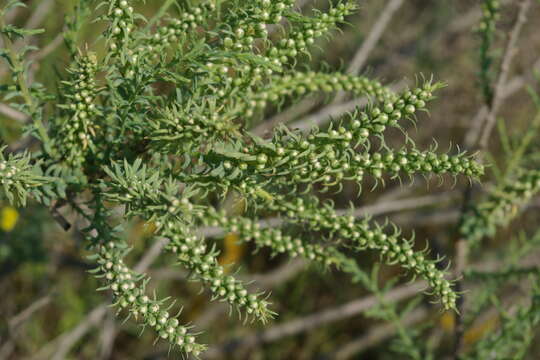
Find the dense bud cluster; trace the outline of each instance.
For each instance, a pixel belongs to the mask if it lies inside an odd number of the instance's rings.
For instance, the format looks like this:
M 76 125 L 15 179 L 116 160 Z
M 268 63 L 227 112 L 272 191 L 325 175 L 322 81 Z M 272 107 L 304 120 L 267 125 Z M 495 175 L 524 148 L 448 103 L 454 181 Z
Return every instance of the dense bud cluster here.
M 290 202 L 283 197 L 277 197 L 274 201 L 267 204 L 268 208 L 277 211 L 286 215 L 288 221 L 306 224 L 310 230 L 328 232 L 331 239 L 340 241 L 342 245 L 358 251 L 362 251 L 370 249 L 379 251 L 388 264 L 397 264 L 423 278 L 427 281 L 433 294 L 439 298 L 445 309 L 455 309 L 456 293 L 452 290 L 451 283 L 444 277 L 445 273 L 437 268 L 436 263 L 441 260 L 430 260 L 423 251 L 415 251 L 413 247 L 413 240 L 406 240 L 401 238 L 398 228 L 392 224 L 386 226 L 393 230 L 390 234 L 377 223 L 370 224 L 369 219 L 357 219 L 352 216 L 339 216 L 331 204 L 320 204 L 314 197 L 307 200 L 299 197 Z
M 496 23 L 500 17 L 500 0 L 487 0 L 482 2 L 481 7 L 482 5 L 482 18 L 480 23 L 478 27 L 478 31 L 483 32 L 494 32 Z
M 217 260 L 219 252 L 213 249 L 208 251 L 207 246 L 204 240 L 179 229 L 177 225 L 168 227 L 159 234 L 170 239 L 167 249 L 177 255 L 178 262 L 194 273 L 193 276 L 200 281 L 211 290 L 214 299 L 221 299 L 228 302 L 231 306 L 240 309 L 244 309 L 248 316 L 252 316 L 260 321 L 265 322 L 276 314 L 268 309 L 269 303 L 260 297 L 264 294 L 249 294 L 243 283 L 232 276 L 225 274 L 224 268 L 219 265 Z
M 218 114 L 215 103 L 206 103 L 200 106 L 193 104 L 192 106 L 198 109 L 194 110 L 190 107 L 181 109 L 175 106 L 164 110 L 161 116 L 155 119 L 150 120 L 150 125 L 147 130 L 154 145 L 161 151 L 180 154 L 187 152 L 196 148 L 199 144 L 230 138 L 238 133 L 237 126 L 233 121 L 234 118 Z
M 131 5 L 130 1 L 126 0 L 113 0 L 107 3 L 103 3 L 101 4 L 108 7 L 107 16 L 110 20 L 108 31 L 108 36 L 110 37 L 109 48 L 113 53 L 117 53 L 122 50 L 130 42 L 132 38 L 131 34 L 134 30 L 134 9 Z
M 471 245 L 478 245 L 481 240 L 485 237 L 494 236 L 498 227 L 505 226 L 518 215 L 522 207 L 535 195 L 540 191 L 540 171 L 534 170 L 522 170 L 520 175 L 516 178 L 510 180 L 500 188 L 494 190 L 486 200 L 481 202 L 469 211 L 462 219 L 460 230 L 461 235 L 471 242 Z
M 274 73 L 283 73 L 289 58 L 293 58 L 301 52 L 307 52 L 307 48 L 314 43 L 315 38 L 320 37 L 336 26 L 336 22 L 344 22 L 344 17 L 350 14 L 355 7 L 354 2 L 341 3 L 327 13 L 318 13 L 313 17 L 307 17 L 291 10 L 294 4 L 293 0 L 279 1 L 262 0 L 257 2 L 257 6 L 245 8 L 243 12 L 231 14 L 227 17 L 227 23 L 233 24 L 222 30 L 222 45 L 225 50 L 246 53 L 255 52 L 249 56 L 234 58 L 228 58 L 226 62 L 216 62 L 215 58 L 206 63 L 206 70 L 227 81 L 231 82 L 237 87 L 246 86 L 250 92 L 258 94 L 266 91 L 259 89 L 249 89 Z M 291 24 L 291 30 L 275 44 L 267 40 L 268 32 L 266 25 L 280 22 L 284 15 Z M 248 117 L 252 116 L 255 108 L 262 105 L 264 99 L 250 99 L 246 109 L 241 114 Z M 257 44 L 256 39 L 263 39 L 265 44 L 261 50 Z M 222 89 L 222 98 L 226 99 L 228 93 Z M 230 73 L 230 69 L 234 69 L 234 81 Z M 277 80 L 273 78 L 270 82 Z
M 149 221 L 154 221 L 158 229 L 157 235 L 170 239 L 168 249 L 177 255 L 178 261 L 192 272 L 196 278 L 204 283 L 212 291 L 213 297 L 222 299 L 238 309 L 244 308 L 247 313 L 264 322 L 274 314 L 268 309 L 268 302 L 259 298 L 261 294 L 249 294 L 242 283 L 231 276 L 225 274 L 224 269 L 218 264 L 217 259 L 218 252 L 212 249 L 208 251 L 205 241 L 193 235 L 186 229 L 185 225 L 189 218 L 196 216 L 194 221 L 203 214 L 185 196 L 180 200 L 174 196 L 180 196 L 173 192 L 160 190 L 161 185 L 151 181 L 151 176 L 147 172 L 146 168 L 139 163 L 132 167 L 126 164 L 116 166 L 114 170 L 107 170 L 114 181 L 107 184 L 110 189 L 107 198 L 111 200 L 122 202 L 128 205 L 128 214 L 142 216 Z M 125 181 L 126 177 L 130 180 Z
M 94 140 L 98 126 L 97 119 L 101 114 L 96 104 L 96 100 L 99 90 L 96 83 L 97 61 L 95 54 L 90 54 L 76 58 L 76 62 L 74 66 L 68 70 L 71 76 L 71 80 L 63 82 L 64 92 L 63 96 L 65 103 L 57 106 L 61 109 L 61 113 L 54 126 L 59 143 L 57 145 L 61 159 L 65 161 L 72 167 L 80 167 L 85 161 L 85 157 L 89 151 L 95 151 L 94 146 Z
M 241 241 L 253 241 L 258 248 L 266 247 L 271 249 L 275 255 L 285 253 L 293 258 L 300 257 L 321 263 L 327 266 L 337 263 L 328 247 L 306 241 L 283 233 L 282 229 L 269 227 L 261 227 L 260 222 L 256 219 L 238 216 L 232 217 L 226 215 L 224 211 L 217 212 L 214 208 L 209 208 L 201 219 L 202 223 L 208 226 L 220 227 L 227 232 L 237 234 Z
M 222 44 L 224 48 L 242 52 L 251 52 L 254 45 L 255 39 L 260 38 L 266 39 L 268 35 L 266 24 L 276 24 L 281 22 L 284 12 L 294 6 L 295 0 L 256 0 L 249 6 L 241 11 L 236 13 L 232 12 L 227 16 L 225 22 L 229 25 L 227 30 L 223 30 Z
M 160 52 L 170 46 L 174 47 L 178 45 L 178 43 L 191 33 L 196 33 L 196 29 L 200 26 L 206 23 L 210 16 L 211 12 L 215 11 L 216 7 L 213 1 L 208 1 L 200 5 L 192 7 L 188 10 L 182 11 L 177 18 L 172 18 L 169 20 L 167 25 L 161 26 L 159 28 L 154 34 L 149 35 L 145 40 L 146 52 L 150 54 L 154 54 L 156 58 L 160 56 Z
M 339 23 L 343 23 L 346 16 L 350 15 L 357 7 L 355 1 L 347 1 L 332 8 L 327 12 L 317 12 L 313 17 L 306 17 L 296 13 L 291 15 L 290 20 L 292 24 L 291 29 L 287 37 L 281 39 L 267 50 L 268 56 L 278 59 L 283 63 L 295 58 L 301 53 L 308 53 L 308 47 L 314 44 L 315 39 L 319 38 L 334 28 Z
M 280 100 L 293 95 L 302 96 L 307 93 L 322 92 L 328 93 L 342 91 L 350 92 L 356 95 L 365 95 L 382 102 L 386 99 L 390 99 L 394 96 L 389 90 L 376 81 L 360 76 L 354 76 L 337 73 L 329 74 L 314 72 L 298 72 L 291 74 L 277 77 L 269 82 L 269 85 L 261 88 L 248 95 L 245 103 L 245 107 L 241 109 L 248 112 L 245 115 L 250 116 L 257 109 L 261 110 L 265 108 L 268 103 L 278 103 Z
M 401 172 L 411 175 L 418 172 L 428 174 L 443 174 L 448 173 L 454 175 L 463 174 L 472 178 L 477 178 L 483 175 L 483 168 L 469 156 L 462 153 L 456 155 L 450 156 L 446 154 L 437 154 L 431 151 L 427 151 L 423 152 L 416 149 L 409 151 L 406 148 L 398 151 L 391 151 L 370 153 L 366 153 L 362 155 L 355 155 L 351 163 L 351 167 L 370 174 L 379 179 L 385 171 L 392 175 L 397 175 Z
M 162 185 L 153 182 L 145 167 L 140 167 L 140 162 L 133 166 L 117 164 L 113 170 L 107 170 L 113 182 L 108 183 L 107 199 L 124 203 L 128 206 L 127 214 L 142 216 L 149 220 L 154 220 L 158 228 L 158 235 L 171 239 L 168 249 L 177 255 L 179 262 L 193 272 L 195 277 L 206 285 L 212 291 L 213 297 L 223 299 L 236 308 L 245 308 L 246 313 L 264 322 L 274 314 L 267 308 L 268 303 L 260 298 L 260 294 L 248 294 L 243 284 L 230 275 L 226 275 L 217 261 L 218 252 L 214 250 L 209 251 L 204 240 L 192 235 L 184 228 L 185 220 L 183 214 L 192 217 L 192 221 L 199 221 L 203 224 L 223 227 L 226 231 L 238 233 L 243 240 L 252 240 L 260 247 L 264 246 L 269 247 L 276 253 L 286 253 L 293 257 L 301 256 L 328 265 L 333 263 L 331 252 L 319 245 L 305 243 L 290 236 L 282 234 L 281 230 L 272 228 L 262 229 L 255 220 L 241 217 L 228 217 L 217 212 L 212 208 L 208 208 L 204 211 L 197 211 L 187 198 L 170 200 L 175 195 L 158 190 Z
M 95 271 L 107 284 L 107 288 L 111 290 L 114 296 L 116 306 L 127 311 L 136 319 L 140 318 L 143 324 L 154 329 L 160 338 L 168 342 L 172 346 L 187 354 L 197 355 L 206 348 L 195 342 L 195 336 L 190 333 L 188 326 L 181 325 L 177 317 L 171 316 L 164 305 L 164 301 L 147 296 L 145 292 L 146 283 L 150 280 L 145 276 L 135 273 L 124 264 L 124 258 L 129 249 L 125 243 L 117 238 L 111 237 L 109 233 L 107 242 L 97 246 L 97 262 L 99 266 Z
M 338 125 L 332 123 L 328 130 L 322 131 L 316 128 L 306 135 L 300 134 L 281 127 L 269 142 L 251 135 L 254 142 L 248 145 L 239 142 L 215 147 L 205 160 L 205 166 L 200 173 L 191 177 L 191 181 L 198 181 L 208 183 L 213 181 L 223 183 L 224 179 L 241 191 L 248 189 L 254 184 L 263 184 L 268 181 L 275 185 L 321 184 L 326 187 L 339 184 L 344 180 L 353 180 L 361 185 L 366 172 L 379 179 L 385 171 L 394 176 L 401 171 L 410 175 L 414 173 L 438 174 L 449 173 L 453 175 L 462 174 L 475 178 L 483 174 L 483 167 L 474 161 L 464 153 L 451 156 L 446 154 L 438 155 L 432 151 L 422 152 L 414 148 L 410 150 L 390 151 L 382 153 L 356 152 L 354 149 L 361 144 L 368 149 L 370 135 L 380 135 L 385 131 L 387 126 L 400 127 L 399 119 L 412 119 L 416 111 L 425 110 L 427 101 L 433 98 L 432 91 L 441 85 L 428 82 L 413 90 L 407 90 L 398 96 L 394 96 L 377 106 L 370 106 L 362 111 L 357 111 L 349 120 Z

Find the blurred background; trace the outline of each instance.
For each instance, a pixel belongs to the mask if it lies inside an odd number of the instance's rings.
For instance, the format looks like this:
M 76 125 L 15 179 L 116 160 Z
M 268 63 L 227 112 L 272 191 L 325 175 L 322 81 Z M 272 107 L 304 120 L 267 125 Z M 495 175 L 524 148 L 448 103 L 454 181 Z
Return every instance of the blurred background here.
M 244 279 L 253 280 L 253 288 L 271 289 L 273 308 L 280 316 L 267 325 L 245 324 L 220 303 L 210 302 L 207 294 L 165 255 L 152 260 L 148 270 L 153 280 L 151 286 L 156 292 L 173 296 L 183 308 L 183 318 L 202 332 L 201 339 L 212 348 L 206 356 L 215 359 L 384 359 L 397 358 L 392 348 L 402 346 L 395 341 L 396 327 L 370 315 L 378 298 L 339 271 L 325 271 L 298 260 L 291 261 L 285 257 L 271 258 L 265 250 L 254 254 L 249 246 L 237 244 L 234 233 L 217 240 L 221 248 L 220 262 Z M 121 322 L 107 305 L 109 295 L 95 291 L 99 284 L 88 272 L 93 265 L 76 230 L 64 231 L 44 208 L 32 204 L 25 209 L 15 209 L 0 201 L 0 359 L 157 359 L 176 358 L 163 343 L 153 344 L 154 336 L 150 331 L 142 333 L 134 321 Z M 420 116 L 416 128 L 411 124 L 410 135 L 420 148 L 430 148 L 436 139 L 440 150 L 465 144 L 484 103 L 478 81 L 480 40 L 476 31 L 480 17 L 480 1 L 358 0 L 360 10 L 329 39 L 317 42 L 312 58 L 302 60 L 315 69 L 349 70 L 375 78 L 397 90 L 414 85 L 420 75 L 447 83 L 429 106 L 430 113 Z M 428 242 L 434 253 L 452 259 L 463 190 L 468 181 L 448 179 L 441 185 L 437 179 L 419 179 L 403 184 L 390 180 L 372 192 L 366 191 L 358 198 L 356 186 L 347 183 L 343 192 L 331 196 L 338 208 L 346 208 L 352 199 L 360 212 L 368 212 L 378 219 L 388 218 L 401 226 L 405 235 L 415 234 L 420 249 Z M 506 137 L 518 138 L 534 117 L 537 110 L 526 88 L 539 90 L 533 69 L 540 69 L 540 4 L 534 0 L 520 37 L 504 94 L 504 103 L 499 113 Z M 63 73 L 71 61 L 60 34 L 65 24 L 65 17 L 73 11 L 75 0 L 28 0 L 27 7 L 8 14 L 8 22 L 47 30 L 31 40 L 40 50 L 33 53 L 32 73 L 35 79 L 54 91 L 57 73 Z M 265 120 L 254 126 L 254 131 L 262 135 L 278 122 L 301 128 L 339 116 L 366 100 L 338 97 L 314 97 L 268 113 Z M 445 313 L 421 296 L 403 319 L 407 331 L 416 334 L 437 358 L 445 359 L 451 352 L 455 320 L 452 313 Z M 524 215 L 483 245 L 482 254 L 473 256 L 471 261 L 483 264 L 503 252 L 509 239 L 519 231 L 534 231 L 539 223 L 540 198 L 533 201 Z M 502 53 L 518 10 L 518 1 L 502 1 L 503 6 L 493 49 L 496 60 Z M 382 267 L 379 272 L 381 285 L 398 276 L 391 298 L 404 306 L 419 292 L 401 285 L 411 280 L 394 267 Z M 22 136 L 21 119 L 0 103 L 0 140 L 11 145 Z M 140 223 L 133 223 L 129 229 L 134 250 L 131 255 L 133 263 L 148 255 L 153 243 Z M 497 317 L 487 316 L 466 330 L 464 346 L 471 346 L 483 336 L 496 328 Z M 488 160 L 496 164 L 504 162 L 498 126 L 490 140 Z M 79 47 L 93 43 L 103 30 L 99 24 L 92 24 L 83 29 Z M 313 8 L 328 9 L 328 1 L 302 0 L 298 4 L 306 14 Z M 377 259 L 377 255 L 366 252 L 357 261 L 368 270 Z M 162 1 L 147 1 L 139 10 L 148 16 L 158 9 Z M 403 134 L 397 131 L 386 141 L 393 145 L 405 144 Z M 4 64 L 0 64 L 0 85 L 9 75 Z M 78 219 L 69 213 L 62 214 L 77 227 Z M 540 346 L 533 341 L 531 354 L 540 354 Z M 489 171 L 483 182 L 488 184 L 493 177 Z M 519 291 L 510 287 L 504 294 Z

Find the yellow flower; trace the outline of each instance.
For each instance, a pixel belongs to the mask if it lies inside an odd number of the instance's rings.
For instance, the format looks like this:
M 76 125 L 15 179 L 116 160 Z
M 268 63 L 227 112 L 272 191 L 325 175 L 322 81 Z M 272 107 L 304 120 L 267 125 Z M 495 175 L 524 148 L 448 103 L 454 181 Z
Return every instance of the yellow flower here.
M 0 227 L 3 231 L 8 232 L 12 231 L 16 224 L 18 220 L 19 214 L 18 212 L 15 208 L 8 206 L 1 208 L 0 215 Z

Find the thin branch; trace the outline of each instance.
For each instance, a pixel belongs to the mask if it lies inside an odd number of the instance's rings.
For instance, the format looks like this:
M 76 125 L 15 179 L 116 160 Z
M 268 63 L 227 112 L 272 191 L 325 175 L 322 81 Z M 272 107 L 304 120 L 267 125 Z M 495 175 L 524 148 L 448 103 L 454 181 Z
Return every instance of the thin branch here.
M 0 103 L 0 114 L 17 121 L 17 122 L 24 123 L 30 118 L 25 114 L 5 104 Z
M 104 317 L 107 313 L 109 303 L 103 303 L 90 312 L 83 321 L 79 323 L 76 327 L 69 332 L 60 336 L 51 343 L 45 346 L 45 348 L 39 351 L 33 359 L 40 359 L 61 360 L 65 359 L 71 349 L 89 330 L 102 322 Z
M 35 313 L 50 303 L 53 297 L 53 294 L 48 294 L 34 302 L 24 310 L 11 319 L 9 320 L 8 324 L 10 329 L 14 330 L 21 326 L 25 322 Z
M 42 297 L 35 301 L 29 306 L 18 314 L 9 320 L 8 323 L 9 337 L 0 348 L 0 360 L 8 359 L 12 353 L 15 348 L 15 339 L 20 327 L 34 314 L 41 309 L 49 304 L 52 300 L 54 291 Z
M 259 344 L 271 342 L 290 336 L 305 332 L 319 326 L 342 320 L 361 313 L 379 304 L 380 298 L 374 295 L 361 298 L 342 305 L 318 312 L 317 313 L 283 323 L 270 328 L 260 333 L 243 337 L 236 342 L 228 343 L 218 347 L 211 347 L 203 354 L 203 358 L 208 359 L 215 358 L 224 353 L 233 351 L 235 347 L 250 348 Z M 408 285 L 398 287 L 389 291 L 383 296 L 383 300 L 391 302 L 397 302 L 410 297 L 424 290 L 427 285 L 424 281 L 419 281 Z
M 248 275 L 237 275 L 237 278 L 242 281 L 255 283 L 258 287 L 265 288 L 270 288 L 275 285 L 283 282 L 290 278 L 303 269 L 308 265 L 308 262 L 302 259 L 294 259 L 267 273 Z M 189 272 L 181 270 L 166 267 L 148 271 L 150 276 L 155 279 L 162 280 L 185 280 L 189 278 Z
M 116 317 L 114 312 L 110 308 L 105 317 L 100 335 L 100 343 L 99 360 L 106 360 L 110 358 L 114 347 L 114 343 L 118 332 L 116 324 Z
M 396 331 L 395 325 L 391 323 L 384 323 L 371 329 L 364 335 L 356 340 L 342 346 L 340 348 L 332 357 L 332 359 L 339 360 L 344 360 L 349 359 L 371 347 L 372 347 L 394 336 Z M 403 326 L 410 327 L 418 323 L 427 318 L 430 313 L 425 307 L 421 307 L 405 315 L 402 321 Z
M 45 58 L 52 53 L 60 46 L 64 43 L 64 33 L 60 33 L 55 36 L 55 38 L 44 47 L 36 52 L 30 55 L 29 58 L 34 61 L 38 61 L 43 59 Z
M 294 259 L 267 273 L 260 274 L 256 274 L 248 277 L 244 277 L 243 281 L 252 281 L 262 287 L 267 288 L 271 288 L 279 284 L 282 284 L 306 268 L 309 264 L 306 260 L 300 259 Z
M 153 243 L 153 244 L 150 248 L 140 260 L 136 266 L 134 267 L 134 271 L 138 272 L 142 272 L 147 270 L 157 258 L 165 247 L 168 244 L 169 240 L 164 238 L 160 238 L 160 239 Z
M 503 102 L 504 98 L 503 94 L 504 94 L 513 60 L 517 51 L 517 43 L 523 26 L 527 20 L 527 14 L 533 0 L 523 0 L 520 5 L 519 12 L 515 23 L 511 31 L 509 39 L 505 48 L 500 70 L 500 74 L 494 89 L 494 94 L 493 101 L 488 112 L 485 126 L 479 141 L 479 146 L 481 150 L 486 148 L 492 131 L 496 122 L 496 117 Z
M 518 75 L 509 80 L 504 90 L 500 94 L 502 102 L 517 93 L 518 91 L 522 90 L 534 73 L 536 71 L 540 71 L 540 59 L 537 59 L 535 63 L 531 67 L 527 74 L 523 75 Z M 482 131 L 483 120 L 487 117 L 489 109 L 487 105 L 483 105 L 478 111 L 472 121 L 472 124 L 464 139 L 464 143 L 467 148 L 473 148 L 475 143 L 480 136 L 480 132 Z
M 31 16 L 27 21 L 24 26 L 25 29 L 34 29 L 39 27 L 49 15 L 50 10 L 51 11 L 54 4 L 54 0 L 41 0 L 37 8 L 33 12 Z M 21 43 L 19 46 L 23 45 Z
M 347 69 L 347 73 L 352 74 L 358 74 L 365 64 L 370 54 L 373 50 L 391 21 L 396 12 L 400 9 L 404 2 L 404 0 L 389 0 L 362 45 L 357 51 Z

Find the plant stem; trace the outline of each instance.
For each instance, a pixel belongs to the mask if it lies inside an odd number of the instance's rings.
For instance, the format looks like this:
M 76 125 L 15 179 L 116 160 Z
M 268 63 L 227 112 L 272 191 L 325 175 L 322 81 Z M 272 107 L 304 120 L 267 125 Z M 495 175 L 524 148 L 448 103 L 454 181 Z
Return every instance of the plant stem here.
M 32 95 L 30 89 L 27 84 L 24 74 L 24 66 L 21 62 L 10 38 L 2 32 L 2 38 L 10 59 L 11 65 L 16 75 L 16 79 L 20 90 L 20 94 L 29 108 L 29 115 L 32 119 L 37 129 L 46 152 L 50 153 L 51 149 L 50 144 L 50 139 L 47 133 L 47 131 L 41 120 L 40 116 L 36 116 L 39 110 L 38 105 Z M 0 17 L 0 29 L 4 29 L 5 25 L 3 17 Z

